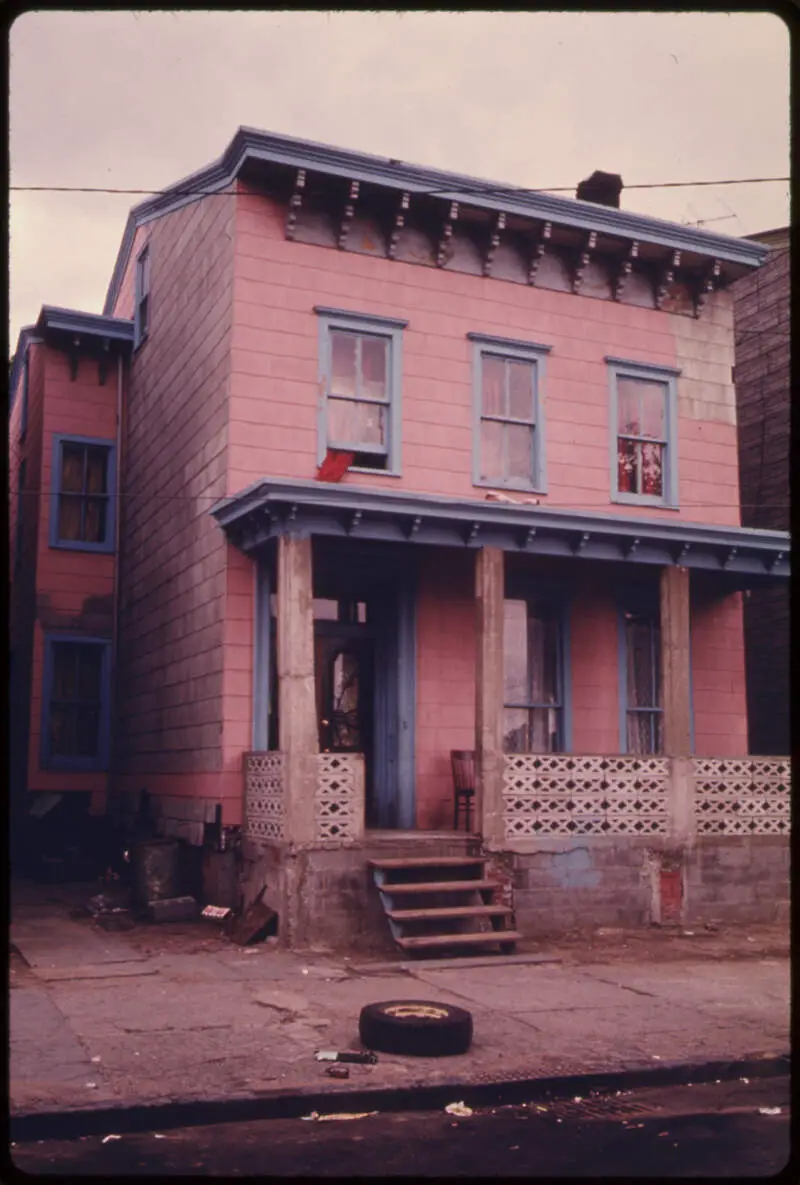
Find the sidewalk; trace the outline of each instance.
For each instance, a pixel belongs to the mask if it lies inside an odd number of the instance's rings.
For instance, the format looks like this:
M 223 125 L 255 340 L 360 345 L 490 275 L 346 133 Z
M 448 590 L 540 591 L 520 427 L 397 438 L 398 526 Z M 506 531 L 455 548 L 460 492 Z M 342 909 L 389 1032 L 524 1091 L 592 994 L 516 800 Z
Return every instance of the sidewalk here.
M 142 925 L 127 933 L 105 933 L 89 920 L 70 917 L 71 908 L 91 895 L 92 886 L 58 888 L 23 884 L 12 893 L 10 1039 L 11 1114 L 214 1100 L 251 1099 L 267 1093 L 342 1095 L 354 1090 L 478 1084 L 756 1058 L 789 1050 L 788 929 L 747 927 L 734 934 L 598 931 L 590 941 L 575 938 L 523 950 L 518 956 L 369 964 L 332 954 L 295 955 L 262 943 L 246 949 L 233 945 L 209 922 L 178 926 Z M 428 1059 L 381 1054 L 375 1066 L 351 1065 L 348 1081 L 327 1078 L 314 1050 L 357 1048 L 360 1007 L 373 1001 L 412 998 L 455 1003 L 473 1012 L 475 1040 L 466 1056 Z

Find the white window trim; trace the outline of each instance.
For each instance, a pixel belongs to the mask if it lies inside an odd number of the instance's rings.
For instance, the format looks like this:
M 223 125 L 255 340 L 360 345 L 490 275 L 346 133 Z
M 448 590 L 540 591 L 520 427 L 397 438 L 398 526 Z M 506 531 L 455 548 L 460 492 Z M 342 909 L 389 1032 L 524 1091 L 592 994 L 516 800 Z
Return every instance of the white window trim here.
M 606 355 L 605 360 L 609 368 L 610 486 L 611 503 L 648 506 L 679 510 L 677 395 L 677 380 L 682 372 L 677 368 L 632 362 Z M 629 493 L 618 490 L 618 402 L 617 381 L 620 376 L 662 383 L 666 389 L 665 427 L 666 431 L 665 462 L 663 469 L 663 492 L 661 496 Z
M 317 464 L 322 464 L 328 449 L 328 390 L 331 360 L 331 329 L 382 337 L 388 340 L 390 357 L 388 366 L 389 394 L 387 423 L 386 468 L 349 467 L 349 472 L 401 477 L 402 381 L 402 336 L 408 321 L 319 306 L 315 306 L 314 311 L 319 317 L 319 384 Z
M 473 485 L 482 488 L 515 490 L 541 494 L 547 493 L 545 412 L 544 408 L 545 364 L 551 346 L 470 332 L 467 336 L 473 344 Z M 533 471 L 530 482 L 515 479 L 486 479 L 481 476 L 482 372 L 482 359 L 487 354 L 503 359 L 521 360 L 534 365 L 534 430 Z

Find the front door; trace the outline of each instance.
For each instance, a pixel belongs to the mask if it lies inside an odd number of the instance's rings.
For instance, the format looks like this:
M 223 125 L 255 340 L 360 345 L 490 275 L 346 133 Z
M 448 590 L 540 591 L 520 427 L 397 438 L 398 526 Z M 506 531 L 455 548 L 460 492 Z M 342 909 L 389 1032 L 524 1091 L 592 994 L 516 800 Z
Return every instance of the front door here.
M 351 626 L 337 630 L 334 623 L 330 623 L 329 629 L 322 633 L 318 628 L 315 639 L 315 660 L 317 707 L 320 751 L 337 753 L 356 752 L 364 755 L 367 826 L 371 825 L 370 814 L 374 812 L 372 788 L 374 783 L 374 741 L 375 647 L 373 637 L 355 635 Z

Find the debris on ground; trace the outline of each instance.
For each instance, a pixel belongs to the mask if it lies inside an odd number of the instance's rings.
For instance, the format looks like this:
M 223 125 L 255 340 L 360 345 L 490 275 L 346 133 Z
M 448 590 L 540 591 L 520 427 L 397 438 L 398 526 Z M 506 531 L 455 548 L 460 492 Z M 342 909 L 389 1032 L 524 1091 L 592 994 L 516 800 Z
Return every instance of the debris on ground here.
M 780 1107 L 758 1107 L 758 1113 L 764 1115 L 777 1115 L 781 1114 L 782 1110 Z
M 459 1101 L 446 1105 L 444 1109 L 446 1113 L 461 1117 L 467 1117 L 474 1114 L 473 1109 L 467 1106 L 463 1101 Z
M 210 905 L 206 905 L 200 913 L 203 918 L 215 921 L 224 921 L 232 915 L 233 910 L 229 907 Z
M 228 934 L 231 940 L 236 944 L 244 946 L 264 939 L 270 931 L 274 933 L 277 928 L 277 913 L 268 906 L 259 898 L 243 912 L 241 916 L 231 922 Z
M 345 1062 L 360 1064 L 375 1064 L 379 1061 L 377 1055 L 371 1051 L 331 1051 L 321 1050 L 315 1052 L 315 1060 L 322 1061 Z
M 102 1138 L 101 1144 L 105 1144 L 113 1140 L 120 1140 L 121 1136 L 117 1134 L 109 1134 Z
M 374 1111 L 355 1113 L 332 1113 L 322 1115 L 316 1111 L 312 1111 L 309 1115 L 300 1117 L 304 1120 L 319 1121 L 353 1120 L 360 1119 L 377 1115 L 378 1111 Z
M 333 1078 L 344 1079 L 349 1078 L 349 1070 L 346 1066 L 334 1065 L 326 1067 L 325 1074 Z
M 179 896 L 175 897 L 150 900 L 147 904 L 147 911 L 150 918 L 156 922 L 179 922 L 196 918 L 198 910 L 198 904 L 193 896 Z

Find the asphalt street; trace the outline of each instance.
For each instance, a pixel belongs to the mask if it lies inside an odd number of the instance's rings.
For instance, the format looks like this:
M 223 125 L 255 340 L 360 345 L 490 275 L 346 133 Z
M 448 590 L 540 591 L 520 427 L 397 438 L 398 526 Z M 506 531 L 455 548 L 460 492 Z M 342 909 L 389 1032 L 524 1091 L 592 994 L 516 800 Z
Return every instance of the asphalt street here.
M 464 1176 L 599 1177 L 771 1176 L 785 1167 L 789 1158 L 789 1078 L 785 1077 L 665 1088 L 652 1088 L 553 1102 L 478 1109 L 463 1117 L 442 1111 L 374 1114 L 359 1118 L 266 1120 L 121 1135 L 117 1133 L 11 1145 L 12 1163 L 26 1174 L 98 1175 L 321 1176 L 335 1177 L 405 1175 L 420 1177 Z

